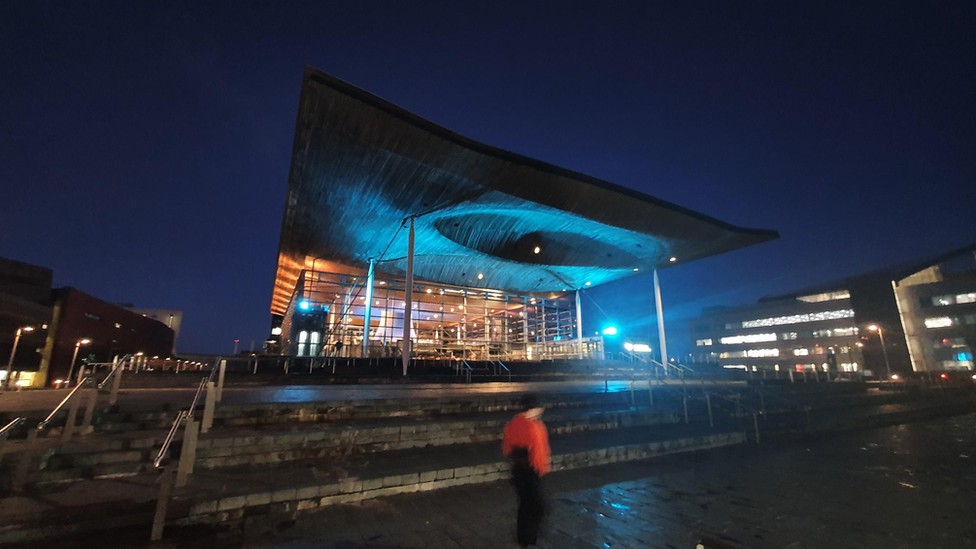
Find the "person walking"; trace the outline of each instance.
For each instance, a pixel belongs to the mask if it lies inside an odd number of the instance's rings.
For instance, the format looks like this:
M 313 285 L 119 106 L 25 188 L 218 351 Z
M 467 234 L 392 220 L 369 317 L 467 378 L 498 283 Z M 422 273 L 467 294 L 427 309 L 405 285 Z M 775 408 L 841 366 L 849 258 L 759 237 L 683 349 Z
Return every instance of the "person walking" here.
M 551 470 L 551 454 L 546 427 L 540 419 L 544 410 L 534 395 L 525 395 L 519 400 L 523 411 L 514 417 L 505 427 L 502 446 L 503 455 L 509 459 L 512 471 L 512 481 L 518 498 L 517 529 L 517 540 L 521 548 L 536 544 L 542 519 L 546 511 L 546 504 L 541 478 Z

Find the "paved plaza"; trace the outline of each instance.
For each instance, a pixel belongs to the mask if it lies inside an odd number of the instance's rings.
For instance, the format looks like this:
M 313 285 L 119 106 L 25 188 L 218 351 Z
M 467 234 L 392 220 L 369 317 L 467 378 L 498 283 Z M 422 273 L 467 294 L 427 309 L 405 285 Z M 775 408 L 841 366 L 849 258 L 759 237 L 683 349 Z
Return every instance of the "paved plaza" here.
M 828 548 L 927 549 L 976 547 L 976 527 L 971 518 L 972 495 L 976 489 L 976 415 L 838 435 L 813 440 L 736 448 L 551 474 L 547 477 L 552 509 L 543 548 L 693 548 L 701 537 L 711 537 L 742 548 Z M 471 549 L 513 547 L 514 495 L 505 481 L 337 506 L 273 526 L 272 533 L 228 532 L 215 539 L 206 533 L 176 542 L 181 547 L 223 546 L 259 549 L 457 548 Z

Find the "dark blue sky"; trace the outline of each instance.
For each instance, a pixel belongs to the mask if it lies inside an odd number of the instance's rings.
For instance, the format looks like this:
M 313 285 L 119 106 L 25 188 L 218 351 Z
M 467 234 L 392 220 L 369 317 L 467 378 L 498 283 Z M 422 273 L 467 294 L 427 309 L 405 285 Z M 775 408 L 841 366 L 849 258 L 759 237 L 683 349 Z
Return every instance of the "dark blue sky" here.
M 903 260 L 941 252 L 976 239 L 976 2 L 656 3 L 652 2 L 524 3 L 345 2 L 197 3 L 3 2 L 0 17 L 0 255 L 52 267 L 57 285 L 71 285 L 107 300 L 186 310 L 182 351 L 229 352 L 234 338 L 259 342 L 268 334 L 270 297 L 303 65 L 313 65 L 473 139 L 603 178 L 743 226 L 778 229 L 782 240 L 666 271 L 662 274 L 670 342 L 677 352 L 687 351 L 686 320 L 708 305 L 741 303 Z M 648 331 L 653 306 L 648 276 L 588 292 L 623 327 Z M 602 317 L 586 298 L 588 320 Z

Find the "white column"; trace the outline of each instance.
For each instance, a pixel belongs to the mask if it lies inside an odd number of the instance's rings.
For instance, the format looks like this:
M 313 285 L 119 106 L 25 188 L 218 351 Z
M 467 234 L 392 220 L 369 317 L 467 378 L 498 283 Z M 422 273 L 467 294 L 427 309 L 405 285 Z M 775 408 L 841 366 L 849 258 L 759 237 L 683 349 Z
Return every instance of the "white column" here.
M 668 360 L 666 344 L 665 329 L 663 315 L 663 309 L 658 272 L 656 267 L 653 272 L 653 281 L 655 297 L 656 312 L 661 353 L 662 363 L 665 367 L 665 371 L 668 372 Z
M 413 277 L 414 249 L 415 239 L 414 218 L 409 218 L 409 232 L 405 287 L 404 314 L 402 345 L 402 364 L 403 376 L 407 375 L 411 351 L 411 339 L 412 311 Z
M 369 263 L 366 287 L 364 315 L 364 322 L 362 346 L 362 357 L 368 356 L 369 342 L 369 337 L 373 299 L 374 274 L 375 260 L 371 258 Z
M 576 319 L 577 350 L 578 358 L 583 359 L 583 336 L 581 312 L 581 296 L 580 291 L 578 288 L 575 293 Z

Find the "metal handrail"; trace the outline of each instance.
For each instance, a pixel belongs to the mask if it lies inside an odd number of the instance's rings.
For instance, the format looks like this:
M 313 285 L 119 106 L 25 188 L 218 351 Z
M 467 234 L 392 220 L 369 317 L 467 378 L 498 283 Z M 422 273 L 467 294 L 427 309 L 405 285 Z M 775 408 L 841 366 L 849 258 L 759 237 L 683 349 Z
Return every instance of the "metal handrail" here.
M 17 417 L 11 421 L 5 426 L 0 429 L 0 439 L 7 435 L 11 430 L 20 425 L 26 422 L 26 417 Z
M 71 390 L 67 396 L 62 400 L 46 418 L 37 425 L 37 430 L 43 430 L 54 418 L 57 414 L 71 399 L 81 388 L 91 382 L 91 376 L 87 376 Z
M 112 369 L 109 373 L 97 386 L 98 389 L 103 389 L 110 379 L 123 367 L 124 363 L 132 357 L 131 353 L 120 358 L 118 362 L 113 364 L 114 367 Z
M 178 414 L 171 427 L 156 457 L 153 462 L 154 467 L 158 469 L 167 455 L 171 444 L 180 426 L 180 425 L 187 416 L 187 411 L 183 410 L 178 413 Z
M 752 412 L 754 414 L 764 415 L 764 411 L 758 410 L 742 404 L 738 402 L 720 394 L 712 392 L 706 392 L 706 395 L 711 395 L 728 401 L 736 405 L 736 406 Z
M 197 407 L 200 397 L 209 381 L 207 377 L 203 377 L 199 385 L 193 400 L 191 404 L 189 409 L 188 418 L 191 419 L 194 417 L 194 413 Z

